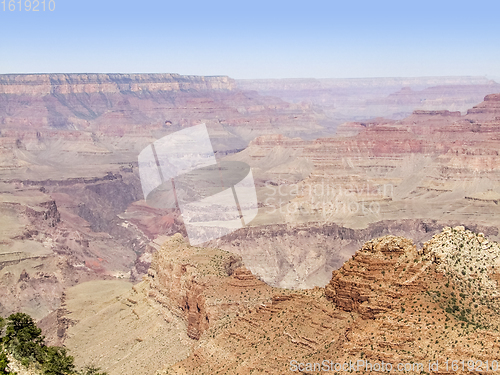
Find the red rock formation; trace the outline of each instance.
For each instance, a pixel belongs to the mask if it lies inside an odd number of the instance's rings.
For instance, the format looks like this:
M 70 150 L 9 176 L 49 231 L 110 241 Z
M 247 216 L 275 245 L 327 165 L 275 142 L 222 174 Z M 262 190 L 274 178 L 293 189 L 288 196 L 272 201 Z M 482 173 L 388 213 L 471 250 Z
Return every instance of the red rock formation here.
M 45 74 L 31 75 L 0 75 L 0 94 L 31 95 L 50 94 L 89 93 L 116 93 L 122 91 L 138 92 L 145 91 L 204 90 L 234 90 L 234 81 L 224 76 L 215 77 L 189 76 L 182 76 L 178 74 Z
M 331 282 L 325 289 L 317 288 L 273 299 L 272 303 L 237 317 L 227 327 L 210 327 L 190 357 L 169 368 L 166 374 L 236 373 L 240 374 L 300 372 L 304 373 L 341 372 L 343 363 L 354 364 L 353 372 L 366 373 L 379 372 L 373 364 L 389 363 L 396 372 L 399 364 L 408 364 L 407 373 L 422 373 L 431 360 L 439 362 L 439 374 L 450 372 L 452 358 L 465 358 L 476 361 L 490 361 L 498 354 L 498 285 L 494 280 L 494 274 L 482 271 L 478 281 L 473 273 L 488 266 L 500 253 L 498 244 L 489 242 L 482 234 L 475 234 L 459 226 L 445 229 L 417 251 L 411 240 L 402 237 L 388 236 L 367 242 L 340 270 L 334 272 Z M 456 262 L 459 253 L 466 264 Z M 467 373 L 457 366 L 452 372 Z M 418 371 L 411 364 L 422 364 Z M 449 366 L 446 372 L 446 360 Z
M 466 118 L 471 120 L 475 122 L 481 122 L 500 121 L 500 94 L 493 94 L 485 96 L 484 102 L 467 111 L 467 115 Z
M 184 240 L 181 235 L 177 234 L 167 240 L 154 256 L 146 279 L 149 284 L 148 295 L 168 308 L 174 313 L 186 321 L 188 336 L 194 339 L 199 339 L 204 331 L 221 319 L 227 316 L 233 316 L 271 299 L 272 295 L 272 288 L 255 278 L 250 271 L 241 266 L 241 258 L 220 250 L 195 248 L 188 245 Z
M 416 265 L 417 255 L 416 247 L 411 240 L 402 237 L 387 236 L 367 242 L 357 253 L 355 257 L 344 264 L 338 271 L 334 271 L 331 281 L 325 288 L 325 294 L 333 300 L 337 307 L 345 311 L 355 311 L 366 319 L 373 319 L 379 314 L 384 313 L 394 308 L 393 303 L 398 301 L 402 296 L 418 289 L 422 289 L 422 285 L 414 281 L 418 273 L 422 271 L 422 265 Z

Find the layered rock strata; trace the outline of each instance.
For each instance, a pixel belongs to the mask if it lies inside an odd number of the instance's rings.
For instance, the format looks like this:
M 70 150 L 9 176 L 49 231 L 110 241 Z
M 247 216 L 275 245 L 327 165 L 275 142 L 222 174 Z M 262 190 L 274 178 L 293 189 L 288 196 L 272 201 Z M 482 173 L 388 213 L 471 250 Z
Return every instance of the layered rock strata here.
M 496 263 L 500 248 L 484 236 L 467 230 L 462 225 L 454 228 L 446 228 L 418 250 L 409 239 L 389 235 L 369 241 L 347 262 L 338 270 L 333 271 L 332 280 L 325 288 L 318 288 L 275 299 L 262 309 L 236 317 L 227 327 L 210 327 L 188 358 L 168 368 L 165 374 L 201 374 L 217 372 L 224 374 L 270 374 L 294 371 L 310 374 L 342 369 L 343 363 L 354 363 L 354 372 L 369 373 L 381 370 L 382 364 L 390 364 L 393 371 L 407 367 L 405 371 L 414 374 L 424 372 L 430 361 L 437 362 L 436 373 L 449 373 L 452 365 L 451 358 L 466 358 L 484 367 L 487 360 L 491 372 L 491 360 L 499 355 L 498 313 L 500 306 L 495 295 L 498 291 Z M 474 278 L 463 276 L 482 268 L 484 263 L 495 269 L 485 269 L 480 280 L 476 284 Z M 454 366 L 452 372 L 466 373 L 467 369 Z M 460 264 L 454 256 L 461 253 L 466 264 Z M 484 282 L 492 286 L 485 290 Z

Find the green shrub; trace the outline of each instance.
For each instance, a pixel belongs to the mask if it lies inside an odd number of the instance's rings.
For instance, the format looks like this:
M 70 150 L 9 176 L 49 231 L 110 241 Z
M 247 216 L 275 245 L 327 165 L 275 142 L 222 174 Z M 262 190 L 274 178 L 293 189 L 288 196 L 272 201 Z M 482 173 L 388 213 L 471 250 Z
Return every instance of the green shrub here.
M 9 363 L 5 351 L 9 352 L 25 366 L 28 367 L 32 362 L 41 370 L 43 375 L 108 375 L 104 372 L 99 372 L 100 368 L 93 366 L 88 366 L 81 371 L 75 371 L 74 358 L 68 354 L 66 348 L 47 346 L 45 344 L 41 329 L 37 327 L 36 323 L 29 315 L 22 313 L 11 314 L 6 320 L 0 317 L 0 343 L 4 343 L 0 347 L 0 375 L 17 375 L 14 373 L 7 373 L 5 369 Z M 6 325 L 5 336 L 1 336 Z
M 6 371 L 6 367 L 8 366 L 8 359 L 5 353 L 4 352 L 0 352 L 0 375 L 5 375 L 10 374 Z
M 62 375 L 73 374 L 75 367 L 73 363 L 74 359 L 72 356 L 67 355 L 66 349 L 58 347 L 46 347 L 44 351 L 45 353 L 42 369 L 44 375 Z
M 6 334 L 3 339 L 6 349 L 10 351 L 14 356 L 21 361 L 25 360 L 42 362 L 43 360 L 44 337 L 41 335 L 42 331 L 36 325 L 34 321 L 29 315 L 21 313 L 11 314 L 7 319 L 7 325 Z

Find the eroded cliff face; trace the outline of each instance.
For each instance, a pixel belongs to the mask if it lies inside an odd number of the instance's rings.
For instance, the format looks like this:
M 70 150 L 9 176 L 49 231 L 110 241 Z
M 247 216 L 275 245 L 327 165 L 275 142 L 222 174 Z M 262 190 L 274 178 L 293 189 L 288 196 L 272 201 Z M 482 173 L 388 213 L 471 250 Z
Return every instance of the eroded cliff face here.
M 394 121 L 380 119 L 359 123 L 346 123 L 341 135 L 309 141 L 277 135 L 259 137 L 252 141 L 247 149 L 228 158 L 247 162 L 253 168 L 260 205 L 259 214 L 249 228 L 227 236 L 217 242 L 217 246 L 241 255 L 249 268 L 272 285 L 284 287 L 301 287 L 324 286 L 329 282 L 331 270 L 338 268 L 368 239 L 391 233 L 411 238 L 419 245 L 446 226 L 464 225 L 471 229 L 497 236 L 499 227 L 500 175 L 497 138 L 500 134 L 499 95 L 490 95 L 466 115 L 446 110 L 418 110 L 406 119 Z
M 61 223 L 61 213 L 54 199 L 39 191 L 28 194 L 2 194 L 0 206 L 1 215 L 0 252 L 0 314 L 4 316 L 20 311 L 25 311 L 38 320 L 60 307 L 60 298 L 65 287 L 95 277 L 95 273 L 83 265 L 89 250 L 88 243 L 72 228 Z M 67 251 L 71 247 L 71 256 Z
M 389 235 L 382 238 L 365 243 L 361 249 L 356 252 L 356 256 L 344 267 L 334 274 L 330 282 L 325 288 L 325 295 L 333 300 L 338 308 L 348 311 L 355 311 L 365 319 L 372 319 L 379 315 L 394 309 L 394 304 L 402 297 L 416 290 L 423 290 L 422 285 L 416 280 L 419 274 L 425 270 L 418 261 L 418 255 L 416 247 L 411 240 L 401 237 L 397 237 Z
M 450 159 L 454 156 L 448 147 L 456 147 L 460 136 L 469 137 L 473 132 L 461 115 L 447 111 L 419 111 L 410 119 L 398 123 L 381 120 L 357 125 L 363 132 L 349 137 L 321 138 L 311 142 L 277 135 L 260 137 L 254 140 L 246 150 L 227 158 L 245 161 L 251 165 L 256 180 L 260 209 L 259 214 L 250 227 L 213 242 L 218 246 L 241 255 L 249 268 L 271 285 L 291 288 L 321 286 L 329 282 L 331 270 L 340 267 L 365 240 L 390 233 L 408 236 L 421 244 L 446 225 L 465 224 L 473 230 L 478 224 L 483 232 L 488 226 L 489 235 L 497 236 L 498 230 L 492 214 L 496 209 L 493 191 L 474 198 L 480 190 L 495 189 L 492 179 L 498 179 L 497 172 L 479 171 L 474 149 L 485 153 L 494 152 L 485 136 L 466 151 L 462 162 Z
M 148 246 L 150 241 L 145 234 L 126 219 L 121 219 L 118 215 L 137 199 L 138 188 L 137 181 L 131 173 L 107 174 L 101 177 L 84 177 L 59 180 L 49 178 L 38 180 L 3 180 L 0 195 L 1 228 L 0 233 L 0 279 L 4 287 L 0 293 L 0 314 L 5 315 L 18 311 L 26 311 L 38 320 L 58 309 L 65 288 L 87 280 L 120 277 L 136 279 L 146 272 L 137 262 L 139 257 L 154 250 Z
M 209 326 L 216 324 L 225 317 L 234 316 L 255 306 L 270 300 L 272 288 L 256 278 L 251 272 L 244 268 L 241 258 L 230 253 L 215 249 L 203 249 L 189 246 L 179 233 L 165 241 L 161 248 L 153 256 L 153 260 L 145 281 L 148 285 L 148 296 L 160 303 L 186 322 L 188 336 L 197 340 Z
M 26 94 L 30 95 L 82 93 L 114 93 L 124 91 L 136 92 L 141 91 L 167 91 L 190 90 L 234 90 L 234 81 L 226 76 L 182 76 L 178 74 L 26 74 L 24 75 L 0 75 L 0 94 L 14 94 L 19 95 Z
M 110 374 L 153 374 L 189 356 L 198 341 L 207 335 L 206 331 L 214 327 L 225 327 L 236 317 L 252 311 L 260 311 L 274 301 L 286 301 L 291 291 L 269 287 L 245 268 L 238 256 L 219 249 L 190 247 L 180 234 L 155 240 L 162 243 L 153 257 L 151 267 L 141 282 L 133 286 L 123 281 L 115 280 L 86 282 L 68 289 L 63 305 L 58 311 L 58 323 L 64 333 L 59 344 L 70 348 L 78 365 L 84 365 L 90 361 L 103 368 Z
M 313 222 L 301 224 L 287 224 L 257 225 L 239 230 L 211 242 L 210 246 L 217 247 L 241 256 L 247 268 L 269 285 L 277 287 L 295 289 L 301 288 L 308 289 L 317 286 L 322 287 L 329 283 L 332 271 L 340 268 L 368 240 L 390 234 L 411 238 L 419 247 L 448 225 L 457 225 L 461 223 L 452 221 L 400 219 L 401 220 L 383 220 L 375 223 L 371 223 L 365 228 L 355 229 L 333 223 L 323 223 Z M 498 228 L 490 226 L 470 223 L 467 227 L 472 230 L 485 233 L 490 236 L 498 236 Z
M 411 239 L 390 235 L 368 241 L 338 270 L 333 271 L 330 283 L 324 288 L 294 291 L 268 287 L 243 268 L 235 255 L 213 248 L 207 249 L 191 247 L 178 235 L 166 239 L 161 249 L 155 254 L 151 269 L 143 281 L 127 291 L 115 281 L 95 281 L 70 288 L 65 304 L 66 317 L 72 319 L 65 343 L 77 356 L 77 365 L 92 360 L 111 375 L 139 373 L 143 374 L 282 373 L 290 371 L 292 361 L 323 364 L 323 360 L 338 362 L 363 360 L 372 363 L 428 363 L 429 358 L 442 364 L 451 358 L 463 358 L 486 361 L 496 357 L 500 351 L 498 285 L 500 246 L 483 234 L 470 231 L 461 226 L 444 228 L 422 246 L 415 246 Z M 371 372 L 363 367 L 357 372 L 366 373 Z
M 483 121 L 490 122 L 498 122 L 500 119 L 499 113 L 500 111 L 500 94 L 491 94 L 484 97 L 484 102 L 472 108 L 467 111 L 467 118 L 471 120 L 471 122 L 479 122 Z
M 165 374 L 248 373 L 283 373 L 300 369 L 305 373 L 316 373 L 320 370 L 335 372 L 335 363 L 353 362 L 362 361 L 356 372 L 370 373 L 374 370 L 366 363 L 390 363 L 394 372 L 399 363 L 421 364 L 422 368 L 410 367 L 407 373 L 422 373 L 430 360 L 439 362 L 439 371 L 446 372 L 445 361 L 451 358 L 466 358 L 476 361 L 490 361 L 499 354 L 498 313 L 498 258 L 500 247 L 480 233 L 474 233 L 461 226 L 446 228 L 419 248 L 406 238 L 389 235 L 369 241 L 347 262 L 340 269 L 333 272 L 331 282 L 324 288 L 317 288 L 274 299 L 262 309 L 236 317 L 226 327 L 212 327 L 207 330 L 190 356 L 169 368 Z M 478 279 L 473 275 L 478 273 L 482 274 Z M 458 373 L 466 373 L 457 368 Z
M 230 144 L 241 148 L 257 134 L 273 133 L 278 129 L 286 133 L 312 132 L 321 129 L 317 122 L 322 118 L 321 113 L 315 113 L 307 104 L 291 104 L 276 98 L 264 98 L 255 93 L 246 92 L 236 89 L 233 80 L 227 77 L 182 76 L 177 74 L 42 74 L 38 75 L 0 75 L 0 128 L 4 139 L 7 135 L 16 136 L 14 143 L 28 149 L 40 149 L 56 134 L 67 142 L 77 140 L 90 152 L 104 152 L 109 143 L 119 148 L 130 148 L 132 142 L 127 136 L 139 138 L 136 142 L 141 143 L 140 137 L 152 138 L 157 133 L 164 133 L 205 122 L 218 140 L 217 148 L 225 152 Z M 126 136 L 124 140 L 114 139 Z

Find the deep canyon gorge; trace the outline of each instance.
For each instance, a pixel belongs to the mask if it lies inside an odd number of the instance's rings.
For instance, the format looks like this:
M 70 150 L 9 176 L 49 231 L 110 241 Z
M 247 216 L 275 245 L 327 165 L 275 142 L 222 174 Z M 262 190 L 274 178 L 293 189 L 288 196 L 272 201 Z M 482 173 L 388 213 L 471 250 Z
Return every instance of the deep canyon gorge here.
M 334 325 L 352 340 L 329 337 L 318 314 L 319 342 L 310 341 L 305 333 L 286 331 L 305 348 L 314 347 L 316 357 L 342 349 L 358 353 L 364 344 L 357 338 L 367 320 L 396 310 L 383 302 L 397 278 L 368 293 L 353 278 L 370 279 L 382 269 L 362 266 L 381 256 L 385 265 L 410 280 L 412 295 L 420 295 L 432 281 L 423 275 L 424 269 L 440 272 L 432 257 L 448 258 L 427 243 L 481 232 L 491 241 L 498 240 L 500 188 L 500 84 L 481 77 L 351 80 L 235 80 L 225 76 L 209 77 L 160 74 L 41 74 L 37 75 L 0 75 L 0 316 L 21 310 L 38 319 L 50 342 L 93 351 L 89 343 L 73 339 L 99 324 L 90 317 L 96 312 L 110 319 L 126 309 L 130 325 L 146 316 L 152 332 L 158 327 L 178 337 L 187 349 L 170 346 L 172 364 L 183 361 L 168 373 L 192 373 L 199 362 L 239 336 L 251 337 L 249 323 L 241 317 L 231 322 L 239 328 L 223 332 L 226 311 L 232 318 L 254 313 L 256 321 L 267 319 L 313 304 L 315 313 L 334 318 Z M 137 158 L 142 149 L 163 136 L 204 122 L 218 160 L 247 162 L 253 172 L 259 204 L 259 215 L 247 226 L 205 245 L 210 251 L 202 256 L 185 243 L 186 232 L 179 209 L 158 209 L 147 205 L 142 194 Z M 139 333 L 109 355 L 117 364 L 110 373 L 125 374 L 128 365 L 119 355 L 144 340 L 142 362 L 131 370 L 167 366 L 158 355 L 144 356 L 153 344 Z M 81 285 L 95 285 L 94 294 L 99 295 L 100 282 L 108 288 L 93 308 L 84 309 L 87 296 Z M 206 370 L 225 370 L 240 363 L 234 359 Z M 191 351 L 200 339 L 211 344 L 198 352 Z M 358 308 L 366 294 L 370 309 Z M 334 299 L 338 309 L 329 308 L 325 298 Z M 402 271 L 406 257 L 416 264 Z M 355 324 L 349 314 L 353 312 L 361 317 Z M 369 241 L 385 235 L 387 240 Z M 437 304 L 437 298 L 424 297 Z

